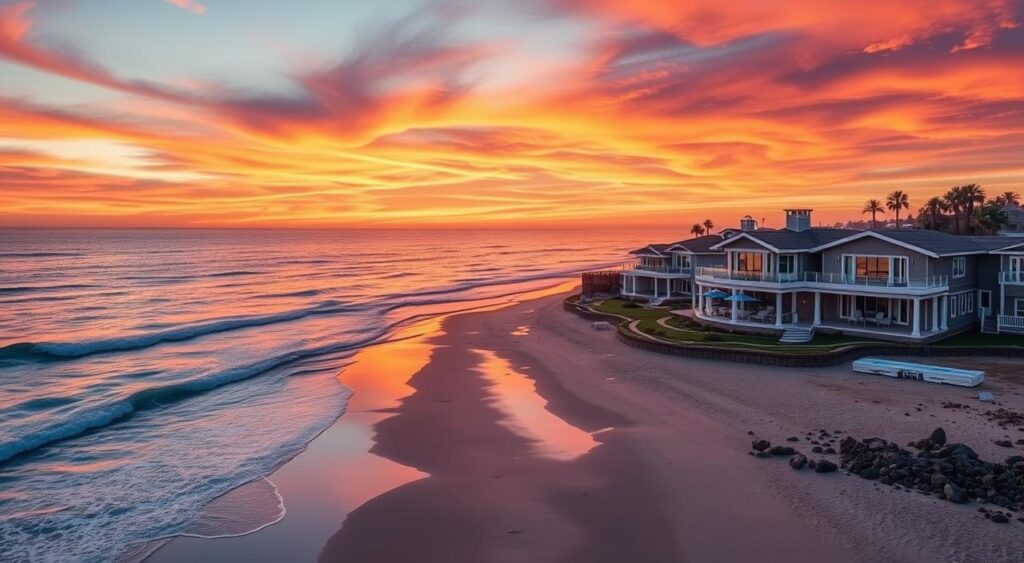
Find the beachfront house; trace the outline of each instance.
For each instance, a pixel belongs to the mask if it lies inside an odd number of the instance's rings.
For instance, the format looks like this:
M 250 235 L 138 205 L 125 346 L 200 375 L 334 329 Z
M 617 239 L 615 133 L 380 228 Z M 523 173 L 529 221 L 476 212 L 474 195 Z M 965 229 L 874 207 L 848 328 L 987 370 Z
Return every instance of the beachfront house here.
M 687 300 L 694 303 L 695 272 L 701 267 L 719 267 L 724 265 L 725 252 L 710 249 L 724 240 L 724 235 L 708 235 L 667 244 L 653 244 L 630 252 L 636 257 L 634 263 L 622 273 L 622 294 L 627 297 L 659 302 L 670 300 Z
M 1009 237 L 958 236 L 936 231 L 909 229 L 868 230 L 813 227 L 810 209 L 787 209 L 784 229 L 762 229 L 745 219 L 740 229 L 721 237 L 702 237 L 669 245 L 652 245 L 634 252 L 639 258 L 638 265 L 623 274 L 625 297 L 675 298 L 679 293 L 692 298 L 691 316 L 700 322 L 733 330 L 782 333 L 840 332 L 898 341 L 930 341 L 976 326 L 990 332 L 1024 331 L 1024 243 Z M 666 281 L 652 273 L 662 273 L 678 276 Z

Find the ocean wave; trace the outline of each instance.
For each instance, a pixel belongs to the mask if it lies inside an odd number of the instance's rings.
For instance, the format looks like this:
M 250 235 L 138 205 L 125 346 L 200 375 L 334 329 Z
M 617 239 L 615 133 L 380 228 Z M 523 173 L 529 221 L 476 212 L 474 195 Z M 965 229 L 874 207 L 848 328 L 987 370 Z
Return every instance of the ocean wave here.
M 11 344 L 0 348 L 0 360 L 29 360 L 77 358 L 98 353 L 132 350 L 149 347 L 160 343 L 186 340 L 209 334 L 300 319 L 311 315 L 336 313 L 354 310 L 357 308 L 343 306 L 337 301 L 329 300 L 312 307 L 274 314 L 236 317 L 174 327 L 164 330 L 117 337 L 78 342 L 47 342 L 39 343 L 27 342 Z
M 222 371 L 209 376 L 140 390 L 120 400 L 78 411 L 65 418 L 8 441 L 0 443 L 0 464 L 18 455 L 38 449 L 54 442 L 74 437 L 91 430 L 107 426 L 145 409 L 159 408 L 226 385 L 252 378 L 305 358 L 346 351 L 353 351 L 378 341 L 391 331 L 392 327 L 379 327 L 358 340 L 295 350 L 248 365 Z

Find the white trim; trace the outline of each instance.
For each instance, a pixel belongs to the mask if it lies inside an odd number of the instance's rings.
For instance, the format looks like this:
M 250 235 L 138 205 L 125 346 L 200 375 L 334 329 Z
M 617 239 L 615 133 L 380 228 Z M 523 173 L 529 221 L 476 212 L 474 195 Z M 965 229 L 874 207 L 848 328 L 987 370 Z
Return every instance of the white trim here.
M 954 256 L 952 259 L 952 278 L 962 278 L 966 277 L 966 256 Z M 957 274 L 957 264 L 959 261 L 962 266 L 959 274 Z
M 817 252 L 867 237 L 872 237 L 934 258 L 938 258 L 941 256 L 934 252 L 884 236 L 874 231 L 862 231 L 862 232 L 852 235 L 809 249 L 809 252 Z M 966 253 L 955 253 L 958 254 L 968 254 Z
M 742 232 L 725 240 L 711 247 L 712 250 L 718 250 L 728 243 L 731 243 L 744 238 L 756 243 L 773 252 L 783 252 L 783 251 L 750 235 L 748 232 Z M 786 250 L 785 252 L 802 252 L 798 251 Z

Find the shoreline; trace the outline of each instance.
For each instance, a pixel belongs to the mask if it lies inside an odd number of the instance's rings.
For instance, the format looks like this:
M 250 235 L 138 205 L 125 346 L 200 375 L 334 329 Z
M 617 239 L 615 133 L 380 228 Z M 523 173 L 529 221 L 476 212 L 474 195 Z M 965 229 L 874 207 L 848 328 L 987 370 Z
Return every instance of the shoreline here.
M 590 330 L 586 322 L 562 310 L 561 293 L 478 312 L 463 312 L 408 328 L 410 337 L 362 350 L 339 379 L 355 391 L 347 411 L 304 450 L 268 477 L 279 487 L 289 514 L 280 522 L 248 536 L 218 539 L 174 538 L 147 561 L 239 559 L 348 560 L 506 561 L 527 560 L 612 561 L 627 559 L 661 561 L 785 560 L 789 561 L 891 559 L 922 561 L 943 557 L 967 561 L 1011 557 L 1013 529 L 987 523 L 973 509 L 929 498 L 875 489 L 870 482 L 841 474 L 817 475 L 792 471 L 782 460 L 759 460 L 747 455 L 751 430 L 775 442 L 819 428 L 839 429 L 859 437 L 875 435 L 904 442 L 924 437 L 936 426 L 944 426 L 953 441 L 967 442 L 989 460 L 1020 452 L 991 445 L 994 429 L 966 412 L 941 409 L 941 401 L 970 401 L 970 390 L 853 375 L 845 368 L 778 368 L 663 356 L 624 346 L 611 334 Z M 1021 410 L 1020 379 L 998 373 L 984 385 L 1009 406 Z

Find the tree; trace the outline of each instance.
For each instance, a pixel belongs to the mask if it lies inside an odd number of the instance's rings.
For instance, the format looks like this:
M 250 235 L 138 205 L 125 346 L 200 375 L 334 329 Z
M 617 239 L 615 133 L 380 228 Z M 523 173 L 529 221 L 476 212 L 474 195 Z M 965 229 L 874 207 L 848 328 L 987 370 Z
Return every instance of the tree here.
M 949 209 L 944 199 L 939 197 L 931 197 L 919 211 L 919 215 L 927 216 L 929 220 L 928 224 L 928 228 L 932 230 L 938 230 L 939 219 L 942 214 Z
M 714 227 L 714 224 L 711 219 L 706 219 L 703 223 L 704 231 L 705 233 L 710 235 L 711 234 Z
M 971 217 L 971 222 L 975 231 L 990 235 L 998 234 L 999 230 L 1008 223 L 1008 217 L 1002 205 L 993 200 L 984 203 L 976 209 Z
M 964 199 L 961 187 L 957 186 L 947 191 L 943 198 L 945 204 L 948 210 L 952 212 L 954 216 L 954 230 L 955 234 L 960 234 L 960 223 L 961 217 L 964 207 Z
M 975 208 L 985 202 L 985 190 L 976 184 L 968 184 L 960 187 L 964 204 L 964 208 L 965 216 L 968 220 L 968 225 L 973 232 L 974 228 L 972 223 L 974 218 L 974 214 Z
M 887 196 L 886 205 L 887 208 L 895 212 L 896 224 L 896 228 L 900 228 L 900 209 L 909 209 L 909 200 L 907 194 L 899 190 L 895 190 Z
M 700 224 L 694 224 L 691 228 L 690 233 L 696 236 L 702 236 L 704 233 L 704 227 Z
M 1002 207 L 1006 207 L 1010 206 L 1015 207 L 1020 207 L 1021 196 L 1017 192 L 1011 191 L 1006 191 L 995 198 L 994 202 Z
M 865 205 L 861 213 L 863 214 L 871 213 L 872 229 L 878 228 L 876 218 L 877 213 L 885 213 L 885 210 L 880 201 L 876 199 L 870 199 Z

